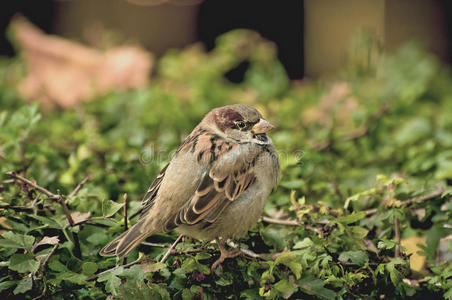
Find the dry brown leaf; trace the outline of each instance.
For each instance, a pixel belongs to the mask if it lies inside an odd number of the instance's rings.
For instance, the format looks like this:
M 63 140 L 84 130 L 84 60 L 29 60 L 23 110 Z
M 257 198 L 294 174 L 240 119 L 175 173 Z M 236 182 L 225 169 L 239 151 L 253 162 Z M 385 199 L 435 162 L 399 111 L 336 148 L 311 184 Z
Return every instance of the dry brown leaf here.
M 19 85 L 19 91 L 25 99 L 39 101 L 47 108 L 55 106 L 66 108 L 74 107 L 82 101 L 87 101 L 96 96 L 112 90 L 123 90 L 140 88 L 146 85 L 153 65 L 153 58 L 152 54 L 137 46 L 123 46 L 103 52 L 63 38 L 46 34 L 23 18 L 18 16 L 11 21 L 11 27 L 15 43 L 20 50 L 27 67 L 28 75 Z
M 50 237 L 48 236 L 44 236 L 40 241 L 33 245 L 32 252 L 33 252 L 41 245 L 55 245 L 59 243 L 59 239 L 58 236 L 54 236 Z
M 78 212 L 80 211 L 76 211 L 72 213 L 71 212 L 71 216 L 75 224 L 86 221 L 87 220 L 90 218 L 91 214 L 90 212 L 84 213 Z

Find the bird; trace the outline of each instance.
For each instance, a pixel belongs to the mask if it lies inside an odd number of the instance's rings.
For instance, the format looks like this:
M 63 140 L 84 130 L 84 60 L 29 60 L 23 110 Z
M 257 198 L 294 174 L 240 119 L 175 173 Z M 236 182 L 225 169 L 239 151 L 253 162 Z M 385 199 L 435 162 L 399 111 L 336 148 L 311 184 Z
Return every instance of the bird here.
M 280 172 L 280 161 L 272 141 L 266 133 L 276 127 L 264 119 L 254 107 L 244 104 L 234 104 L 212 109 L 184 140 L 169 162 L 154 179 L 142 200 L 142 211 L 137 223 L 105 246 L 100 252 L 100 256 L 110 256 L 125 257 L 146 238 L 157 233 L 175 231 L 180 234 L 200 240 L 216 241 L 220 251 L 220 257 L 212 264 L 212 271 L 226 259 L 237 256 L 237 251 L 227 251 L 223 243 L 228 239 L 239 238 L 246 234 L 251 226 L 257 223 L 263 212 L 266 199 L 279 182 Z

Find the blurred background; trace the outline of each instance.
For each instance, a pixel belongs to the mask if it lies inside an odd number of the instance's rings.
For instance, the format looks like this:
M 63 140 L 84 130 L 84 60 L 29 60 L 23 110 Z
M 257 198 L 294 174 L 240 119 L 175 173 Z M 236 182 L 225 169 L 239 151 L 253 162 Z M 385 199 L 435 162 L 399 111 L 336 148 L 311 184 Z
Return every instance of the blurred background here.
M 281 160 L 281 179 L 277 190 L 269 196 L 263 216 L 301 222 L 315 231 L 260 222 L 242 242 L 254 252 L 278 254 L 293 249 L 307 252 L 293 261 L 303 261 L 301 279 L 288 278 L 287 267 L 278 264 L 278 280 L 269 278 L 268 268 L 255 262 L 226 267 L 224 280 L 207 285 L 209 268 L 195 262 L 206 277 L 201 289 L 205 299 L 218 292 L 228 294 L 232 285 L 249 300 L 270 293 L 275 298 L 311 299 L 306 294 L 334 300 L 335 295 L 353 295 L 350 299 L 393 299 L 416 295 L 413 299 L 452 298 L 452 69 L 452 2 L 445 0 L 149 0 L 24 0 L 0 2 L 0 204 L 6 220 L 0 218 L 0 229 L 48 236 L 57 234 L 64 243 L 52 258 L 71 269 L 54 268 L 37 280 L 12 272 L 0 278 L 0 291 L 17 294 L 32 290 L 34 296 L 44 297 L 47 291 L 72 291 L 74 298 L 101 298 L 123 285 L 117 277 L 112 277 L 118 286 L 100 280 L 96 286 L 87 284 L 80 273 L 80 266 L 65 232 L 42 229 L 55 219 L 67 224 L 63 211 L 47 210 L 48 199 L 5 175 L 12 170 L 51 191 L 69 195 L 84 182 L 77 195 L 68 198 L 69 209 L 93 224 L 70 229 L 79 233 L 83 262 L 94 263 L 102 270 L 114 266 L 116 262 L 98 257 L 99 250 L 122 230 L 122 205 L 128 207 L 132 224 L 146 189 L 187 135 L 212 108 L 234 103 L 254 105 L 277 128 L 270 133 Z M 172 297 L 182 292 L 190 300 L 200 291 L 185 289 L 186 282 L 170 267 L 157 281 Z M 165 249 L 142 245 L 139 250 L 158 260 Z M 15 261 L 14 248 L 0 252 L 0 261 Z M 30 215 L 16 210 L 35 211 L 37 206 L 45 217 L 30 221 Z M 152 242 L 172 242 L 176 236 L 162 235 Z M 27 265 L 40 266 L 34 254 L 27 255 Z M 183 256 L 188 279 L 193 264 Z M 341 258 L 361 268 L 344 268 Z M 56 285 L 44 287 L 49 278 Z M 123 203 L 124 192 L 128 194 L 128 203 Z M 11 262 L 9 270 L 18 270 Z
M 307 77 L 329 76 L 344 66 L 347 56 L 347 50 L 352 36 L 362 29 L 372 32 L 377 36 L 385 50 L 393 51 L 407 40 L 415 39 L 423 43 L 428 50 L 438 55 L 445 63 L 452 62 L 452 4 L 446 0 L 422 0 L 402 1 L 380 0 L 348 0 L 339 2 L 332 0 L 288 0 L 280 2 L 265 0 L 124 0 L 80 0 L 76 1 L 60 0 L 44 0 L 36 1 L 19 0 L 15 1 L 0 1 L 0 32 L 5 32 L 12 16 L 20 13 L 44 31 L 95 46 L 102 42 L 99 32 L 114 32 L 112 39 L 138 42 L 155 55 L 160 56 L 172 48 L 182 48 L 196 41 L 201 41 L 209 51 L 213 49 L 215 39 L 221 34 L 236 28 L 248 28 L 257 31 L 264 37 L 276 43 L 278 50 L 278 57 L 292 80 Z M 14 56 L 13 47 L 3 33 L 0 37 L 0 55 Z M 228 76 L 233 81 L 240 81 L 247 66 L 245 62 Z

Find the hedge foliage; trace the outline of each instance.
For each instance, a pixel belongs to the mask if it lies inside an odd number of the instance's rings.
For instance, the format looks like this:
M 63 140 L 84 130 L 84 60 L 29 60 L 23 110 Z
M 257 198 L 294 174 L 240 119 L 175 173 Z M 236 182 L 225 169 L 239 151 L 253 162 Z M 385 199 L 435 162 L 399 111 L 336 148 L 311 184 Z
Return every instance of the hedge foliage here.
M 448 69 L 415 44 L 408 44 L 393 54 L 383 54 L 374 39 L 364 35 L 357 38 L 350 51 L 348 67 L 333 80 L 290 82 L 277 58 L 275 47 L 252 32 L 240 30 L 221 35 L 214 50 L 206 53 L 200 45 L 169 52 L 159 60 L 156 72 L 147 88 L 131 92 L 111 93 L 73 110 L 40 111 L 37 103 L 27 104 L 15 93 L 14 86 L 25 71 L 20 58 L 0 61 L 0 208 L 2 233 L 0 240 L 0 291 L 6 297 L 58 299 L 103 299 L 110 295 L 117 299 L 279 299 L 323 299 L 452 297 L 451 230 L 452 186 L 452 78 Z M 265 208 L 264 219 L 236 244 L 249 254 L 227 260 L 211 275 L 210 266 L 219 254 L 216 244 L 185 238 L 164 263 L 159 262 L 168 247 L 177 237 L 176 233 L 155 235 L 131 254 L 126 262 L 98 256 L 98 250 L 125 229 L 123 194 L 127 194 L 128 226 L 136 221 L 141 198 L 156 174 L 168 161 L 180 142 L 210 109 L 230 103 L 246 103 L 256 106 L 277 128 L 271 136 L 279 152 L 282 164 L 282 177 L 278 190 L 271 195 Z M 403 241 L 415 238 L 419 243 L 420 255 L 409 255 Z M 248 66 L 242 82 L 234 83 L 227 79 L 243 66 Z M 85 184 L 75 187 L 87 177 Z

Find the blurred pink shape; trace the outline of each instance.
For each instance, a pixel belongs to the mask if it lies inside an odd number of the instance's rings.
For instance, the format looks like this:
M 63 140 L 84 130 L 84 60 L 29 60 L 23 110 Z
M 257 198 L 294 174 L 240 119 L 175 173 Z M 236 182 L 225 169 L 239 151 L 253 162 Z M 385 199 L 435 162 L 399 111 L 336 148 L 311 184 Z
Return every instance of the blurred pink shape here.
M 104 52 L 60 37 L 46 34 L 22 17 L 15 17 L 10 24 L 15 44 L 20 50 L 27 68 L 27 77 L 19 84 L 19 92 L 27 100 L 41 101 L 46 108 L 57 106 L 64 108 L 73 107 L 83 101 L 88 101 L 97 96 L 113 90 L 124 90 L 141 88 L 147 85 L 154 60 L 152 54 L 137 46 L 123 46 L 111 49 Z

